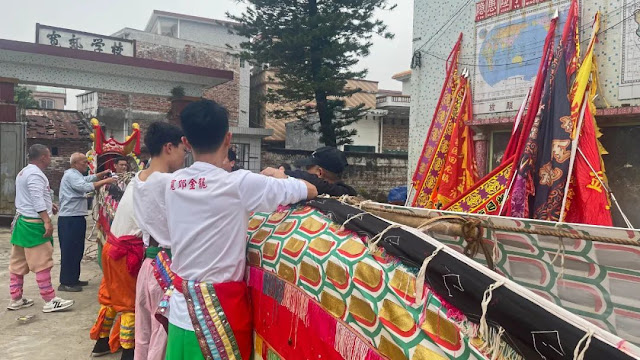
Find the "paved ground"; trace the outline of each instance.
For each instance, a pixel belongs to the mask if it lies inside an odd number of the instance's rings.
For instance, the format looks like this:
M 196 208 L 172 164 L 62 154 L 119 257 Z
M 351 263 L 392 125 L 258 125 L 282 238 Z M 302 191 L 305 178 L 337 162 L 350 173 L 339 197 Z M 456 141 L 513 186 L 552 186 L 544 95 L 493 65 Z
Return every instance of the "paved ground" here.
M 41 312 L 44 301 L 40 298 L 34 274 L 25 275 L 24 296 L 35 300 L 35 306 L 17 311 L 10 311 L 5 308 L 10 299 L 8 286 L 9 280 L 8 267 L 11 248 L 10 239 L 10 232 L 8 228 L 0 228 L 0 359 L 13 360 L 67 359 L 72 360 L 90 358 L 90 353 L 93 347 L 93 341 L 89 339 L 89 331 L 93 324 L 99 308 L 97 301 L 97 293 L 102 274 L 95 258 L 96 242 L 87 242 L 86 246 L 88 250 L 82 263 L 81 279 L 90 281 L 90 285 L 79 293 L 56 293 L 62 298 L 75 300 L 75 305 L 65 312 L 45 314 Z M 56 229 L 54 233 L 54 267 L 52 273 L 52 281 L 56 291 L 59 284 L 60 251 Z M 30 314 L 36 315 L 35 319 L 27 324 L 18 324 L 17 317 Z M 120 353 L 103 357 L 100 359 L 120 359 Z M 88 232 L 93 225 L 88 224 Z M 57 228 L 54 218 L 54 230 Z M 90 240 L 95 241 L 95 234 Z

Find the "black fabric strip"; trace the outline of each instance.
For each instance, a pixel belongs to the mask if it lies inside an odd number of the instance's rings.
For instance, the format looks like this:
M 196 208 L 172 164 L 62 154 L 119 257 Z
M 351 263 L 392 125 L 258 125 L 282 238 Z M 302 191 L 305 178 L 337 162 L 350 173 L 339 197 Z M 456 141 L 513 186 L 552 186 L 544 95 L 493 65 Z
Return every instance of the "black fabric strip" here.
M 526 359 L 573 359 L 573 353 L 577 344 L 586 334 L 585 330 L 576 327 L 522 296 L 505 287 L 500 287 L 493 291 L 492 299 L 489 305 L 486 318 L 489 325 L 494 328 L 500 326 L 506 330 L 502 338 Z M 481 303 L 485 290 L 495 281 L 467 264 L 444 252 L 440 252 L 429 263 L 425 281 L 431 289 L 443 299 L 461 311 L 474 323 L 479 323 L 482 312 Z M 412 233 L 395 227 L 387 232 L 378 244 L 389 254 L 396 257 L 408 266 L 418 268 L 422 265 L 424 259 L 435 250 L 434 246 Z M 365 211 L 332 199 L 318 199 L 307 202 L 311 206 L 317 208 L 335 222 L 341 225 L 347 218 Z M 365 212 L 363 216 L 350 220 L 346 226 L 347 229 L 372 237 L 388 228 L 390 223 Z M 584 358 L 593 360 L 632 359 L 632 357 L 598 339 L 594 335 Z

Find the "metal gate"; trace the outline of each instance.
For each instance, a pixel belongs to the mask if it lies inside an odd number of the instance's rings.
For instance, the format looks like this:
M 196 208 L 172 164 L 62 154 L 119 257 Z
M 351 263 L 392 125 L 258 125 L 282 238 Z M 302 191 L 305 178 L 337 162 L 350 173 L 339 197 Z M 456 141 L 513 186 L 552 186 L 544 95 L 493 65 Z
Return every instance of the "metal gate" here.
M 0 122 L 0 217 L 13 217 L 15 213 L 15 181 L 17 173 L 26 165 L 26 123 L 12 122 Z

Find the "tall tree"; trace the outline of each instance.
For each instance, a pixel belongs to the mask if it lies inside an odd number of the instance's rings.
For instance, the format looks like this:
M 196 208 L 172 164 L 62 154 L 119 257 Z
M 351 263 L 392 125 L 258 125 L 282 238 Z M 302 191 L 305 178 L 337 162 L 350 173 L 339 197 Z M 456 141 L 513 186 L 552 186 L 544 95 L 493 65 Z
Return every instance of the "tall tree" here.
M 16 86 L 14 89 L 14 101 L 17 105 L 17 107 L 21 110 L 28 108 L 38 108 L 39 104 L 37 100 L 34 99 L 32 95 L 32 91 L 25 87 L 21 86 Z
M 232 31 L 250 39 L 240 45 L 240 58 L 260 66 L 267 64 L 276 70 L 280 86 L 266 95 L 266 101 L 281 104 L 280 109 L 272 113 L 278 118 L 297 118 L 303 122 L 307 131 L 321 133 L 320 141 L 329 147 L 352 143 L 351 137 L 357 133 L 345 128 L 365 116 L 367 109 L 364 104 L 347 108 L 343 99 L 363 90 L 358 89 L 346 89 L 347 79 L 358 79 L 366 76 L 367 70 L 353 71 L 359 59 L 368 55 L 374 34 L 390 39 L 394 37 L 383 22 L 375 17 L 375 12 L 381 10 L 392 10 L 396 7 L 385 0 L 238 0 L 248 5 L 246 10 L 240 17 L 227 13 L 228 17 L 241 24 Z M 316 113 L 318 120 L 308 115 Z

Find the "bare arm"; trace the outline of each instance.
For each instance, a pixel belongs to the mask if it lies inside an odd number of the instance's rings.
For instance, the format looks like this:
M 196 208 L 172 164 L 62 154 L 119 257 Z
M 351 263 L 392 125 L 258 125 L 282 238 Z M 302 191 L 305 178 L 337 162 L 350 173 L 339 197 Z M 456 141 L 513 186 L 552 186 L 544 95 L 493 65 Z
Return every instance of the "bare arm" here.
M 44 211 L 38 212 L 38 214 L 43 221 L 44 223 L 45 228 L 45 232 L 42 238 L 46 238 L 52 236 L 53 232 L 54 228 L 53 230 L 52 222 L 49 216 L 47 211 L 46 210 Z
M 104 179 L 93 183 L 94 189 L 96 189 L 96 190 L 103 186 L 107 184 L 115 184 L 117 181 L 117 179 L 109 177 L 109 178 Z
M 312 184 L 306 181 L 307 180 L 302 180 L 302 182 L 306 185 L 307 189 L 307 200 L 310 200 L 316 198 L 318 195 L 318 191 L 316 187 Z

